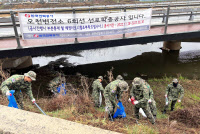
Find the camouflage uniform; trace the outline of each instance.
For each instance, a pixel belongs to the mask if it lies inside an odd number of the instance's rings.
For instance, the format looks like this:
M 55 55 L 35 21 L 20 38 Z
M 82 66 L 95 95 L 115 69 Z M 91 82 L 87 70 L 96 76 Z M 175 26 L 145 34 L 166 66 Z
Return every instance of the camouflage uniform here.
M 94 98 L 95 107 L 100 107 L 100 102 L 99 98 L 100 96 L 100 92 L 102 92 L 103 94 L 104 90 L 104 89 L 99 79 L 97 79 L 93 82 L 92 86 L 93 90 L 92 94 L 93 100 Z
M 58 87 L 63 83 L 65 82 L 65 77 L 61 77 L 60 75 L 56 77 L 48 83 L 47 88 L 48 86 L 48 90 L 49 90 L 55 94 L 57 94 L 57 87 Z
M 177 101 L 177 100 L 181 100 L 182 99 L 184 95 L 184 91 L 183 87 L 179 84 L 178 83 L 176 88 L 175 86 L 174 88 L 173 83 L 172 83 L 168 85 L 166 90 L 166 94 L 168 98 L 168 105 L 165 105 L 164 111 L 165 113 L 168 108 L 170 103 L 171 103 L 171 111 L 173 111 L 175 107 L 175 105 Z M 180 97 L 178 97 L 179 95 L 180 93 Z
M 135 117 L 139 119 L 139 110 L 141 107 L 149 119 L 152 124 L 156 123 L 155 122 L 155 120 L 152 114 L 151 115 L 151 111 L 148 103 L 149 97 L 149 88 L 144 84 L 142 79 L 138 78 L 135 78 L 131 89 L 130 92 L 130 96 L 135 98 L 136 101 L 138 101 L 138 105 L 137 103 L 134 108 L 135 112 Z M 136 85 L 140 85 L 139 86 L 137 89 Z
M 124 91 L 128 90 L 128 86 L 127 82 L 119 80 L 114 80 L 116 81 L 113 81 L 106 86 L 105 88 L 104 95 L 106 106 L 107 107 L 109 111 L 111 116 L 115 115 L 114 114 L 114 111 L 115 107 L 118 107 L 116 100 L 116 96 L 117 96 L 117 100 L 120 101 L 121 101 L 121 99 L 123 91 Z
M 149 105 L 152 115 L 153 113 L 154 118 L 156 118 L 157 112 L 156 103 L 153 97 L 153 91 L 150 86 L 146 81 L 145 84 L 148 88 L 149 90 L 149 99 L 151 99 L 151 103 L 149 103 Z
M 6 92 L 10 90 L 15 90 L 15 91 L 14 95 L 16 100 L 19 105 L 17 106 L 21 109 L 24 109 L 23 104 L 23 96 L 21 91 L 19 90 L 24 90 L 31 100 L 35 98 L 33 98 L 31 83 L 26 81 L 24 81 L 24 75 L 14 75 L 12 76 L 3 82 L 2 82 L 1 86 L 1 90 L 4 95 L 6 95 Z

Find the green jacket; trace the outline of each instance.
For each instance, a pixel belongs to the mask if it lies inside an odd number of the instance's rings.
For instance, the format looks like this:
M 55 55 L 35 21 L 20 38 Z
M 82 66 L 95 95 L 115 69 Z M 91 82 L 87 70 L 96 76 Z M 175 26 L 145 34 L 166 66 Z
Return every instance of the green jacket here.
M 111 102 L 115 104 L 116 107 L 117 105 L 116 100 L 115 99 L 117 95 L 117 99 L 120 101 L 121 101 L 122 93 L 118 85 L 120 84 L 118 83 L 122 80 L 116 80 L 114 81 L 113 81 L 110 83 L 105 87 L 104 95 L 105 99 L 109 99 Z
M 184 89 L 183 88 L 179 83 L 176 88 L 175 86 L 174 88 L 173 83 L 172 83 L 168 85 L 166 89 L 166 94 L 167 94 L 169 99 L 175 100 L 179 99 L 180 101 L 182 99 L 184 95 Z M 180 98 L 179 96 L 180 93 Z
M 23 91 L 24 90 L 31 100 L 33 99 L 32 88 L 31 86 L 32 84 L 28 82 L 24 81 L 24 75 L 12 75 L 12 76 L 8 78 L 8 79 L 3 82 L 2 82 L 1 86 L 1 90 L 4 95 L 5 95 L 7 91 L 11 90 L 15 90 L 15 92 L 20 92 L 21 89 Z
M 103 93 L 104 91 L 104 89 L 101 82 L 100 83 L 99 79 L 97 79 L 93 82 L 92 86 L 93 90 L 93 94 L 99 94 L 101 90 Z
M 140 107 L 145 107 L 147 105 L 149 97 L 149 88 L 144 84 L 138 89 L 134 86 L 136 85 L 133 85 L 130 91 L 131 98 L 133 96 L 135 99 L 136 100 L 138 101 L 138 104 L 135 106 Z

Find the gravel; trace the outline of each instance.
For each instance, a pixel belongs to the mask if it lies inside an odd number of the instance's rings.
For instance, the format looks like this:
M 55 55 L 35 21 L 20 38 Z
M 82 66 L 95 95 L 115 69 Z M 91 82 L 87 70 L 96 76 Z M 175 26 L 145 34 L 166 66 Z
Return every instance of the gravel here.
M 35 113 L 17 109 L 8 107 L 6 106 L 0 105 L 0 134 L 1 134 L 3 130 L 3 133 L 30 134 L 80 134 L 119 134 L 116 132 L 110 131 L 98 128 L 69 121 L 62 119 L 57 118 Z

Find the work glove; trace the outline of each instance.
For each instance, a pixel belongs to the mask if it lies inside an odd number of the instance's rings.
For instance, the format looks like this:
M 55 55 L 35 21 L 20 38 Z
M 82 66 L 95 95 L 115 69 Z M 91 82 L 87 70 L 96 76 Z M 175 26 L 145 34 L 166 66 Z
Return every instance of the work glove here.
M 167 94 L 165 94 L 165 97 L 167 97 Z
M 35 100 L 34 98 L 31 100 L 34 104 L 35 102 Z
M 168 102 L 166 102 L 166 105 L 168 105 Z
M 150 99 L 149 98 L 148 103 L 151 103 L 153 101 Z
M 7 96 L 12 96 L 12 95 L 9 90 L 8 92 L 7 90 L 6 95 Z
M 134 104 L 137 105 L 139 103 L 136 99 L 136 101 L 134 101 Z
M 131 102 L 131 98 L 129 98 L 128 101 Z
M 181 102 L 181 100 L 178 100 L 178 102 Z
M 132 101 L 133 101 L 134 103 L 135 99 L 132 95 L 131 100 Z

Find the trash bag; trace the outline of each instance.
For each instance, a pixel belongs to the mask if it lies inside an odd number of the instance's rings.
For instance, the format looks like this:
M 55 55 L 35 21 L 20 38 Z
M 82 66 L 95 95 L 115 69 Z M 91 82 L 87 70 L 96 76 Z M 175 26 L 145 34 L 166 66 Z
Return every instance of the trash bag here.
M 142 108 L 140 108 L 139 111 L 139 113 L 141 113 L 143 117 L 147 118 L 147 117 Z
M 10 92 L 12 95 L 11 96 L 7 96 L 7 97 L 9 101 L 8 107 L 13 107 L 18 109 L 18 106 L 16 102 L 15 98 L 13 94 L 14 94 L 15 90 L 10 90 Z
M 62 83 L 58 88 L 57 86 L 57 92 L 62 94 L 63 96 L 66 95 L 67 90 L 65 89 L 66 83 Z
M 123 105 L 122 106 L 122 102 L 118 102 L 118 105 L 120 108 L 121 109 L 117 108 L 117 109 L 113 117 L 114 118 L 125 118 L 126 116 L 125 109 Z

